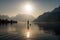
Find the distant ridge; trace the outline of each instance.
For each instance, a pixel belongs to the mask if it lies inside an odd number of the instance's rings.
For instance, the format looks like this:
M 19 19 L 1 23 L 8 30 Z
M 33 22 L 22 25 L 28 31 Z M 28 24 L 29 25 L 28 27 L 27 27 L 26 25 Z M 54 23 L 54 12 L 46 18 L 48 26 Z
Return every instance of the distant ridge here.
M 33 21 L 35 18 L 31 15 L 21 14 L 20 14 L 16 15 L 16 16 L 12 18 L 12 20 L 23 21 L 27 21 L 28 20 Z
M 40 16 L 35 20 L 33 21 L 40 22 L 51 22 L 49 21 L 54 22 L 59 22 L 60 20 L 60 7 L 57 8 L 56 8 L 51 12 L 47 12 Z

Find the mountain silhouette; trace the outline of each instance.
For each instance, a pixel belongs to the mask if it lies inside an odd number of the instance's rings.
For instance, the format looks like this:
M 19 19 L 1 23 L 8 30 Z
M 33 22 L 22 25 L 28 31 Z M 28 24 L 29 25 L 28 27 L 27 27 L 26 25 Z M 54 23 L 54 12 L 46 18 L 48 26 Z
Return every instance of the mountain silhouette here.
M 10 19 L 9 16 L 5 15 L 0 15 L 0 19 Z
M 12 17 L 12 20 L 23 21 L 27 21 L 28 20 L 33 21 L 35 18 L 31 15 L 21 14 L 19 14 L 14 17 Z
M 47 12 L 42 15 L 41 15 L 36 19 L 33 21 L 40 22 L 59 22 L 60 20 L 59 16 L 60 18 L 60 7 L 57 7 L 59 8 L 55 8 L 52 12 Z
M 34 22 L 40 22 L 38 24 L 40 29 L 41 26 L 44 30 L 50 31 L 48 30 L 54 31 L 55 34 L 60 35 L 60 7 L 59 7 L 57 8 L 56 8 L 52 11 L 51 12 L 47 12 L 40 16 L 36 19 L 35 18 Z

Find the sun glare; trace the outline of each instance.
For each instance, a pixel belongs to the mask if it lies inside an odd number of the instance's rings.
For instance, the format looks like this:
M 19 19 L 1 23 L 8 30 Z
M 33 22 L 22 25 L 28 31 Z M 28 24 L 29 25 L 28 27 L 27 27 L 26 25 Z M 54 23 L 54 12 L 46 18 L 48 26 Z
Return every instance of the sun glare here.
M 27 11 L 31 11 L 32 9 L 31 5 L 27 4 L 26 6 L 25 4 L 25 10 Z
M 30 4 L 26 4 L 24 8 L 26 12 L 27 11 L 28 12 L 32 11 L 32 6 Z
M 24 14 L 31 15 L 32 15 L 32 9 L 33 9 L 31 4 L 27 3 L 28 4 L 25 4 L 23 8 L 24 10 Z

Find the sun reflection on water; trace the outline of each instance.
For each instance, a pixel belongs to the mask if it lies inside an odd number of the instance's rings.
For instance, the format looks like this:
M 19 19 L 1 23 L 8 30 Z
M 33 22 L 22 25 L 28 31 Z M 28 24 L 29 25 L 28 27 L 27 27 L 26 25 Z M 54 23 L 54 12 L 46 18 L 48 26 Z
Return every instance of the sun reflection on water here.
M 25 23 L 22 23 L 25 25 L 22 25 L 19 29 L 22 31 L 20 31 L 23 37 L 23 38 L 27 38 L 28 39 L 37 37 L 37 34 L 38 36 L 41 32 L 38 27 L 38 25 L 36 25 L 32 24 L 28 30 L 27 27 Z M 20 29 L 20 28 L 21 28 L 22 29 Z
M 30 32 L 28 31 L 26 36 L 27 36 L 28 39 L 30 36 Z

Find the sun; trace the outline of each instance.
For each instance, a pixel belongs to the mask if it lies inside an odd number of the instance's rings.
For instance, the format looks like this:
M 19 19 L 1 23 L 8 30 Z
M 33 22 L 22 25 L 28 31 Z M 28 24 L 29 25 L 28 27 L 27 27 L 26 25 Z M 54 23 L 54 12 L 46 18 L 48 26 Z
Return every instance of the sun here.
M 25 14 L 30 15 L 32 15 L 32 9 L 33 9 L 31 4 L 25 4 L 24 7 Z
M 32 9 L 31 5 L 27 4 L 26 6 L 25 4 L 25 10 L 27 11 L 31 11 Z
M 22 8 L 22 14 L 30 15 L 34 14 L 32 13 L 33 11 L 33 5 L 31 3 L 27 3 L 23 5 Z
M 24 9 L 26 12 L 31 12 L 32 10 L 32 5 L 30 4 L 25 4 Z

